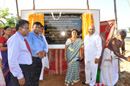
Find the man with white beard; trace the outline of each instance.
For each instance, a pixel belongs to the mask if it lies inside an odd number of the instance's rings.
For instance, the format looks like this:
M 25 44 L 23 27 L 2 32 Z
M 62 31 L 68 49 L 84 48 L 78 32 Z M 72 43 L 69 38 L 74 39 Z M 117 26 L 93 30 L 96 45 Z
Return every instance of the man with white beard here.
M 84 51 L 85 55 L 85 71 L 86 81 L 81 84 L 89 84 L 90 86 L 94 86 L 96 83 L 96 78 L 98 66 L 99 59 L 101 55 L 102 49 L 102 43 L 101 39 L 99 35 L 95 33 L 95 27 L 93 26 L 88 28 L 90 29 L 88 30 L 89 34 L 85 36 L 84 42 L 84 46 L 85 52 Z

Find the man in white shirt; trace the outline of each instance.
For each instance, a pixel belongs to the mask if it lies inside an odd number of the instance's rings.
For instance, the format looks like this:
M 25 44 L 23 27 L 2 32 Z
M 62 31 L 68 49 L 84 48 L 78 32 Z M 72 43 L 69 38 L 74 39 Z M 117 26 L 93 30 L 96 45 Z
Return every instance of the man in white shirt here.
M 102 49 L 102 42 L 100 36 L 97 34 L 95 34 L 95 27 L 93 26 L 88 28 L 90 29 L 88 30 L 89 34 L 85 36 L 84 42 L 84 46 L 85 52 L 84 50 L 85 56 L 85 60 L 84 58 L 85 62 L 85 71 L 86 81 L 81 84 L 89 84 L 90 86 L 94 86 L 96 83 L 96 78 L 98 65 L 99 59 L 101 55 Z
M 29 46 L 27 42 L 24 38 L 24 36 L 27 36 L 29 32 L 29 22 L 25 20 L 19 20 L 16 25 L 16 30 L 17 32 L 12 36 L 11 36 L 7 42 L 8 50 L 8 61 L 10 70 L 12 74 L 11 77 L 13 86 L 28 86 L 29 82 L 30 72 L 30 66 L 32 63 L 32 57 L 31 52 Z

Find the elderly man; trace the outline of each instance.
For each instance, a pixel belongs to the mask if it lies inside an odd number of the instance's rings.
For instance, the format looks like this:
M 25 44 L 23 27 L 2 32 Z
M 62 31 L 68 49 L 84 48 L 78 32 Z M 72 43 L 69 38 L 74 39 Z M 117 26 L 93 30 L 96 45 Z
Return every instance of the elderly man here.
M 111 40 L 110 43 L 109 43 L 107 48 L 105 48 L 102 61 L 101 67 L 100 82 L 105 85 L 109 86 L 114 85 L 117 83 L 118 79 L 118 57 L 121 58 L 126 59 L 124 60 L 128 60 L 130 59 L 123 56 L 125 53 L 125 43 L 124 39 L 126 38 L 126 33 L 123 29 L 122 31 L 120 31 L 118 35 Z M 120 47 L 122 51 L 122 55 L 120 52 Z
M 94 86 L 96 82 L 96 78 L 98 65 L 99 59 L 101 55 L 102 49 L 102 43 L 101 39 L 99 35 L 95 33 L 95 27 L 93 26 L 88 28 L 90 29 L 88 30 L 89 34 L 85 36 L 84 42 L 84 46 L 85 52 L 84 51 L 85 55 L 85 71 L 86 81 L 81 84 L 89 84 L 90 86 Z

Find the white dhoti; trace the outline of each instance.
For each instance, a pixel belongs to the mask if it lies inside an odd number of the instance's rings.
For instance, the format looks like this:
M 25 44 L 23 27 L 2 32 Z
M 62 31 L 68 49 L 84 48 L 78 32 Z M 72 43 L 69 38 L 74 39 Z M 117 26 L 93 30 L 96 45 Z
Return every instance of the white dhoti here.
M 39 80 L 43 80 L 44 71 L 44 67 L 47 67 L 49 70 L 49 65 L 48 56 L 46 54 L 46 57 L 42 58 L 42 68 Z
M 116 59 L 116 57 L 114 53 L 112 52 L 114 51 L 112 51 L 107 48 L 105 48 L 103 55 L 103 57 L 101 67 L 100 79 L 100 83 L 105 84 L 103 85 L 111 86 L 116 84 L 118 80 L 118 59 Z
M 119 77 L 118 70 L 118 59 L 117 58 L 113 60 L 112 63 L 112 69 L 111 73 L 112 77 L 112 82 L 114 86 L 118 81 Z
M 101 67 L 100 79 L 100 83 L 105 84 L 103 85 L 111 86 L 112 82 L 111 77 L 112 77 L 111 73 L 112 67 L 112 55 L 114 55 L 114 53 L 110 50 L 107 48 L 105 48 L 104 51 L 102 60 Z
M 85 70 L 86 82 L 84 83 L 91 85 L 89 86 L 94 86 L 96 82 L 97 71 L 98 65 L 99 64 L 95 64 L 95 62 L 90 61 L 86 61 L 85 64 Z

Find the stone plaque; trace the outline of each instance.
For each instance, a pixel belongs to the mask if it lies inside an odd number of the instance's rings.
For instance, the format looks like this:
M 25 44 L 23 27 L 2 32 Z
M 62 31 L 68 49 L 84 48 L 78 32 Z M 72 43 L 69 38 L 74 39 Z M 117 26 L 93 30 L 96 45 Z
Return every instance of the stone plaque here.
M 78 30 L 80 33 L 80 31 L 82 28 L 82 17 L 81 19 L 82 14 L 62 14 L 58 20 L 56 20 L 59 16 L 59 14 L 55 14 L 53 18 L 51 14 L 46 14 L 44 15 L 45 29 L 45 36 L 47 40 L 48 44 L 65 44 L 65 43 L 67 39 L 67 38 L 71 37 L 71 30 L 74 28 Z

